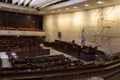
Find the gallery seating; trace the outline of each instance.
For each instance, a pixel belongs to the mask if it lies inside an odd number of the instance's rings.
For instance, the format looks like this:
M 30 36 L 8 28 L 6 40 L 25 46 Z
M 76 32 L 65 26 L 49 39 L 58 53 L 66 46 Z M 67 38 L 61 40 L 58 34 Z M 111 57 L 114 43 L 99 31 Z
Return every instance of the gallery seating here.
M 41 29 L 33 27 L 25 28 L 26 27 L 22 28 L 15 28 L 12 26 L 0 26 L 0 30 L 17 30 L 15 29 L 22 31 L 41 31 Z
M 0 26 L 0 30 L 15 30 L 15 28 L 11 26 Z
M 37 49 L 42 49 L 42 47 L 40 45 L 41 41 L 42 42 L 40 38 L 35 37 L 31 36 L 18 36 L 20 37 L 16 36 L 0 36 L 0 44 L 1 42 L 0 46 L 0 50 L 1 52 L 6 51 L 15 51 L 19 50 L 18 51 L 27 49 L 26 50 L 30 49 L 28 50 Z
M 42 30 L 34 27 L 32 28 L 19 28 L 19 30 L 24 31 L 38 31 Z

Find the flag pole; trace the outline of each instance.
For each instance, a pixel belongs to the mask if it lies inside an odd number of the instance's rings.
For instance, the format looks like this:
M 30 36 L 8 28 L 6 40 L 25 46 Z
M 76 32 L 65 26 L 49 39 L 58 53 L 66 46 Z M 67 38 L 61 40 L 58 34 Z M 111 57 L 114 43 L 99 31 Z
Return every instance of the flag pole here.
M 81 42 L 82 48 L 84 46 L 86 41 L 85 38 L 85 34 L 84 25 L 83 27 L 81 37 Z

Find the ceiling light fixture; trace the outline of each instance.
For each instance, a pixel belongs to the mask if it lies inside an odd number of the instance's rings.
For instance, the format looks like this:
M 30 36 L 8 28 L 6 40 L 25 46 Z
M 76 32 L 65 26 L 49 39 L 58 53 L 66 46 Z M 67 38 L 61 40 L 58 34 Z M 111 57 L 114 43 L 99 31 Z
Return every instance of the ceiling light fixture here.
M 104 3 L 101 1 L 96 2 L 99 4 L 100 4 Z
M 76 6 L 74 7 L 72 8 L 79 8 Z
M 66 8 L 67 11 L 69 8 Z
M 62 11 L 60 9 L 57 11 Z
M 88 7 L 90 5 L 86 4 L 84 6 Z
M 60 1 L 66 1 L 62 3 L 60 3 L 56 5 L 53 5 L 46 8 L 46 9 L 57 9 L 57 8 L 65 7 L 65 6 L 71 6 L 71 5 L 74 5 L 78 3 L 86 2 L 87 0 L 60 0 Z M 56 0 L 52 0 L 52 1 L 56 1 Z M 47 0 L 46 0 L 47 1 Z M 48 1 L 49 1 L 49 0 Z

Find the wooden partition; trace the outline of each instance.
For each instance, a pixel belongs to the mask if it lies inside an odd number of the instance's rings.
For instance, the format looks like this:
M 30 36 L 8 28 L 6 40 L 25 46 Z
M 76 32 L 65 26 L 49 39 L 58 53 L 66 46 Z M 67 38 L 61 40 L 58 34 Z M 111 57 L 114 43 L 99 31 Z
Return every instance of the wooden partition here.
M 50 55 L 50 49 L 43 49 L 39 50 L 29 50 L 25 51 L 15 52 L 16 54 L 19 58 L 32 57 L 44 55 Z
M 84 79 L 88 77 L 99 76 L 104 75 L 103 78 L 110 76 L 118 72 L 120 72 L 120 60 L 116 60 L 118 61 L 113 61 L 110 63 L 104 65 L 98 66 L 88 67 L 90 66 L 86 67 L 78 68 L 71 69 L 61 70 L 57 69 L 56 71 L 38 71 L 37 68 L 35 72 L 35 70 L 31 71 L 33 70 L 28 70 L 26 71 L 25 69 L 17 68 L 5 68 L 1 69 L 0 75 L 0 79 L 9 80 L 72 80 L 76 79 L 78 80 L 84 78 Z M 109 74 L 111 75 L 108 75 Z

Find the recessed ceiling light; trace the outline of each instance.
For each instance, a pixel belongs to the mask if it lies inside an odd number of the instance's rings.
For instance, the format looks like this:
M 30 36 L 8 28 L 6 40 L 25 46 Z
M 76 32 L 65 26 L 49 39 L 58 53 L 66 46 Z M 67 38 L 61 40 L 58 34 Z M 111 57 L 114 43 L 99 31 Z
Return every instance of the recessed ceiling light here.
M 67 11 L 69 8 L 66 8 Z
M 97 1 L 98 4 L 102 4 L 104 2 L 101 1 Z
M 61 11 L 59 8 L 58 11 Z
M 76 6 L 74 7 L 72 8 L 79 8 Z
M 84 6 L 88 7 L 90 5 L 86 4 Z

